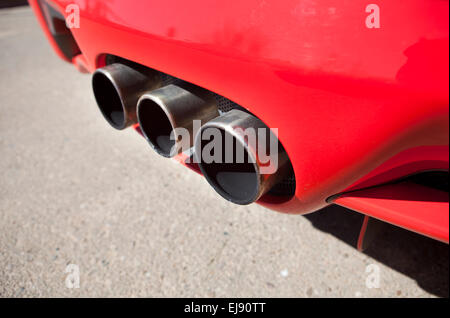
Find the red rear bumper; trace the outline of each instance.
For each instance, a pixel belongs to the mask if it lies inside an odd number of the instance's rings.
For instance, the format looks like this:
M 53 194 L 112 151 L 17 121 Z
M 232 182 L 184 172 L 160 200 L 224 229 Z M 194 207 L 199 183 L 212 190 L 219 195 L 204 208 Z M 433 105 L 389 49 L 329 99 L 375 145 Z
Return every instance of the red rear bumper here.
M 296 178 L 296 195 L 281 202 L 268 196 L 258 202 L 272 209 L 289 213 L 305 213 L 317 210 L 331 203 L 326 200 L 337 194 L 382 184 L 419 172 L 433 170 L 449 170 L 448 136 L 449 94 L 449 5 L 447 1 L 412 0 L 407 2 L 378 0 L 381 11 L 381 29 L 368 29 L 365 24 L 367 1 L 356 0 L 348 4 L 338 0 L 306 1 L 229 1 L 213 4 L 207 0 L 185 2 L 180 0 L 154 1 L 79 1 L 59 0 L 47 1 L 65 16 L 66 5 L 75 3 L 79 5 L 81 16 L 80 27 L 71 30 L 81 53 L 70 60 L 63 54 L 48 29 L 37 0 L 29 0 L 56 52 L 63 58 L 90 72 L 103 65 L 105 53 L 120 56 L 196 84 L 228 98 L 248 109 L 271 127 L 278 128 L 280 140 L 287 151 L 292 162 Z M 374 216 L 408 228 L 407 217 L 391 218 L 389 209 L 382 209 Z M 447 236 L 439 238 L 448 241 L 448 206 L 438 213 L 447 214 Z M 371 212 L 359 205 L 353 208 L 363 213 Z M 420 204 L 420 209 L 428 209 L 427 205 Z M 416 228 L 421 226 L 419 216 Z

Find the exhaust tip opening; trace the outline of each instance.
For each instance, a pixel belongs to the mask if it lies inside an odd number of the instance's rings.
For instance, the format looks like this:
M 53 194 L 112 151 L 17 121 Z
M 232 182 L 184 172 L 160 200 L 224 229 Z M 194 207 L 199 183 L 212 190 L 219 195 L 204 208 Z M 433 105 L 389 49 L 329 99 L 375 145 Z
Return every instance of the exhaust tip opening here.
M 231 137 L 233 141 L 233 149 L 237 149 L 237 145 L 244 148 L 244 158 L 243 162 L 237 162 L 236 150 L 234 151 L 232 160 L 225 158 L 226 151 L 224 142 L 222 145 L 221 153 L 222 157 L 220 162 L 215 162 L 207 163 L 199 157 L 206 144 L 210 142 L 209 140 L 198 140 L 199 147 L 195 148 L 197 157 L 200 163 L 199 166 L 202 173 L 213 188 L 224 198 L 234 203 L 242 205 L 246 205 L 255 201 L 258 197 L 260 180 L 259 179 L 258 166 L 254 163 L 249 161 L 250 156 L 244 143 L 243 143 L 232 134 L 221 128 L 217 127 L 211 127 L 215 129 L 219 128 L 222 135 L 222 140 L 226 140 Z M 209 129 L 207 128 L 199 132 L 202 134 Z M 210 155 L 214 157 L 214 147 Z
M 122 100 L 117 89 L 114 84 L 107 75 L 100 72 L 98 72 L 93 75 L 93 80 L 92 80 L 94 95 L 97 102 L 98 106 L 106 120 L 110 123 L 110 125 L 117 129 L 123 129 L 125 125 L 125 113 L 123 105 Z
M 139 102 L 138 111 L 138 118 L 141 130 L 144 136 L 154 149 L 158 153 L 166 157 L 170 157 L 175 146 L 175 140 L 170 138 L 173 128 L 168 116 L 162 108 L 154 101 L 150 99 L 143 99 Z

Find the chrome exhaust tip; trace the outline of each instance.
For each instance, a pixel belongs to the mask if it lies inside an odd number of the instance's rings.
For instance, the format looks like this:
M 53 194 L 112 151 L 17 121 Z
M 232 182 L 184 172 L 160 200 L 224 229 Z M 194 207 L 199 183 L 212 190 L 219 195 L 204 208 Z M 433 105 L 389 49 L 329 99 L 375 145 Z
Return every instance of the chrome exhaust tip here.
M 93 75 L 92 80 L 92 85 L 94 93 L 98 106 L 104 117 L 112 127 L 121 130 L 137 123 L 136 109 L 137 101 L 144 92 L 160 87 L 161 83 L 157 72 L 138 67 L 134 68 L 120 63 L 115 63 L 96 70 Z
M 195 134 L 202 124 L 220 115 L 219 114 L 216 102 L 210 92 L 191 84 L 182 83 L 175 84 L 171 84 L 144 94 L 138 101 L 137 112 L 138 120 L 142 133 L 154 150 L 161 155 L 165 157 L 172 157 L 192 147 Z
M 236 204 L 244 205 L 252 203 L 258 200 L 274 186 L 282 181 L 293 171 L 288 156 L 275 135 L 263 122 L 251 114 L 234 109 L 210 121 L 202 126 L 195 139 L 195 157 L 203 174 L 212 187 L 224 198 Z M 254 130 L 254 135 L 250 132 Z

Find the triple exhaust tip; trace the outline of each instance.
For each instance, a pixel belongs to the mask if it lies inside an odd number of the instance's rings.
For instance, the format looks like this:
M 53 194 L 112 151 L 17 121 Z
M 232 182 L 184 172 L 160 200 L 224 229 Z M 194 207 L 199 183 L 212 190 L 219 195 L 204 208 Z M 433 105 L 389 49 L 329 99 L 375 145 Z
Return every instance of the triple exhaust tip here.
M 139 122 L 142 133 L 155 151 L 165 157 L 172 157 L 194 146 L 195 159 L 202 173 L 213 188 L 223 197 L 229 201 L 243 205 L 255 202 L 270 190 L 273 186 L 282 181 L 292 172 L 292 167 L 286 153 L 275 135 L 261 120 L 246 112 L 235 109 L 220 115 L 215 99 L 209 91 L 188 83 L 182 82 L 161 87 L 162 83 L 156 71 L 131 67 L 126 65 L 117 63 L 98 69 L 93 76 L 93 86 L 95 98 L 104 117 L 113 127 L 120 130 Z M 256 133 L 253 137 L 248 131 Z M 196 121 L 198 126 L 194 127 Z

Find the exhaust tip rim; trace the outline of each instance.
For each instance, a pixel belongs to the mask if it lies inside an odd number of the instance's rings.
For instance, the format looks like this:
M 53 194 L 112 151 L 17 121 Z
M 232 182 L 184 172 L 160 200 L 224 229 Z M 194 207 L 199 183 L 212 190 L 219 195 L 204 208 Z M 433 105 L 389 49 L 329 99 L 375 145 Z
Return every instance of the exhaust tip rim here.
M 261 196 L 261 175 L 257 163 L 257 159 L 256 157 L 240 134 L 237 134 L 233 127 L 217 122 L 213 121 L 204 124 L 195 137 L 194 154 L 200 170 L 202 174 L 214 190 L 226 200 L 239 205 L 246 205 L 256 202 Z M 253 174 L 253 190 L 250 195 L 240 198 L 234 195 L 224 188 L 216 178 L 211 177 L 211 171 L 205 166 L 211 164 L 204 163 L 201 157 L 202 155 L 202 136 L 204 131 L 209 128 L 213 128 L 221 130 L 223 133 L 231 135 L 235 141 L 239 143 L 243 148 L 248 156 L 247 158 L 253 161 L 244 163 L 254 169 L 250 172 Z M 226 164 L 226 163 L 213 163 L 218 166 Z M 242 182 L 242 174 L 239 181 Z M 234 163 L 238 165 L 243 163 Z
M 160 155 L 167 158 L 173 158 L 177 153 L 172 153 L 172 150 L 175 149 L 177 142 L 178 138 L 175 134 L 176 140 L 170 139 L 170 146 L 166 146 L 171 150 L 166 149 L 158 144 L 157 140 L 152 136 L 151 132 L 154 125 L 148 124 L 143 124 L 147 121 L 146 117 L 150 118 L 153 116 L 146 116 L 142 114 L 143 110 L 149 107 L 144 104 L 150 102 L 150 105 L 156 109 L 160 114 L 164 114 L 164 120 L 170 125 L 170 129 L 169 138 L 171 133 L 175 129 L 176 125 L 170 113 L 166 108 L 163 101 L 158 97 L 148 93 L 141 96 L 137 104 L 137 110 L 136 112 L 139 126 L 144 137 L 153 149 Z M 148 127 L 150 128 L 143 128 Z
M 115 81 L 113 77 L 109 72 L 101 68 L 95 71 L 92 78 L 92 85 L 94 94 L 98 107 L 106 121 L 114 128 L 118 130 L 122 130 L 128 127 L 127 120 L 128 116 L 126 108 L 124 104 L 124 99 L 120 88 Z M 104 85 L 109 86 L 108 88 L 112 94 L 112 96 L 108 94 L 105 100 L 105 91 L 99 91 L 99 83 L 95 84 L 101 79 L 102 80 L 101 84 Z M 111 111 L 107 111 L 108 108 L 115 108 L 115 112 L 121 114 L 116 114 L 116 116 L 120 116 L 120 120 L 114 119 Z M 108 99 L 111 99 L 116 100 L 112 103 L 108 103 Z

